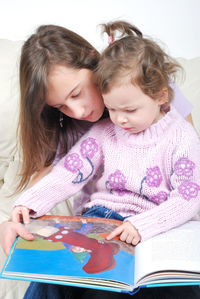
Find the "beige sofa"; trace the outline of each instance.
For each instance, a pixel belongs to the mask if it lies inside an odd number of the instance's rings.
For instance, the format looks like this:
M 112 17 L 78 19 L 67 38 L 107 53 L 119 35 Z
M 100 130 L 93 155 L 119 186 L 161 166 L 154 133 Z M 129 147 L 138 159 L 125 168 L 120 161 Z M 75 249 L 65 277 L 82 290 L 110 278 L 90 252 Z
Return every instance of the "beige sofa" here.
M 19 92 L 18 71 L 20 51 L 22 42 L 17 42 L 0 39 L 0 223 L 9 218 L 10 211 L 13 203 L 17 196 L 18 195 L 12 195 L 17 183 L 18 166 L 20 165 L 20 161 L 17 146 L 16 132 L 19 107 Z M 179 61 L 185 69 L 186 73 L 186 77 L 184 82 L 180 82 L 179 86 L 187 98 L 191 101 L 194 106 L 192 114 L 195 127 L 200 136 L 200 58 L 188 60 L 180 58 Z M 0 279 L 0 299 L 21 299 L 28 284 L 27 282 L 6 280 Z M 55 208 L 52 212 L 55 214 L 66 215 L 70 214 L 71 206 L 67 206 L 64 202 Z M 5 260 L 5 256 L 0 248 L 0 266 L 1 268 Z

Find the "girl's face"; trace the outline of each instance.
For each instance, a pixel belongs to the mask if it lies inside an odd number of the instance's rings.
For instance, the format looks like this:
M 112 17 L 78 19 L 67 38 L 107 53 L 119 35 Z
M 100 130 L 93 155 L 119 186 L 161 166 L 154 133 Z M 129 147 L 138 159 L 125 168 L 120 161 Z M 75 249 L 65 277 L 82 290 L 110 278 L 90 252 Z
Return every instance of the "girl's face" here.
M 103 94 L 104 103 L 109 111 L 110 117 L 113 123 L 126 130 L 134 134 L 138 133 L 143 131 L 162 118 L 163 115 L 160 111 L 160 106 L 166 101 L 167 93 L 164 93 L 158 100 L 154 100 L 147 95 L 143 93 L 141 89 L 137 87 L 130 83 L 122 85 L 113 87 L 109 93 Z
M 82 120 L 86 120 L 90 122 L 94 122 L 100 119 L 103 113 L 105 107 L 103 101 L 102 97 L 97 87 L 94 82 L 93 77 L 93 71 L 86 69 L 80 69 L 80 70 L 71 68 L 61 65 L 56 65 L 51 68 L 50 73 L 48 77 L 48 84 L 46 102 L 48 105 L 54 107 L 58 109 L 64 114 L 72 118 Z

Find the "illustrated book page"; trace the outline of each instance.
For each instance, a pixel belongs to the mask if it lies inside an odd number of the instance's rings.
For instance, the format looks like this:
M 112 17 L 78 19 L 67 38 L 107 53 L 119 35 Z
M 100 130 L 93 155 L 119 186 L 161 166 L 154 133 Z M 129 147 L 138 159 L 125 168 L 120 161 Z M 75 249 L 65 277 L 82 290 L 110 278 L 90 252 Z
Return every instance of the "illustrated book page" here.
M 129 291 L 133 289 L 134 281 L 134 267 L 135 263 L 134 246 L 125 243 L 116 238 L 110 241 L 105 240 L 106 236 L 121 223 L 120 221 L 89 217 L 73 217 L 51 216 L 45 216 L 31 222 L 27 228 L 33 233 L 35 237 L 34 241 L 28 241 L 18 238 L 8 258 L 5 266 L 2 272 L 2 277 L 18 278 L 32 280 L 74 285 L 83 286 L 87 286 L 106 289 L 113 288 L 119 291 L 124 289 Z

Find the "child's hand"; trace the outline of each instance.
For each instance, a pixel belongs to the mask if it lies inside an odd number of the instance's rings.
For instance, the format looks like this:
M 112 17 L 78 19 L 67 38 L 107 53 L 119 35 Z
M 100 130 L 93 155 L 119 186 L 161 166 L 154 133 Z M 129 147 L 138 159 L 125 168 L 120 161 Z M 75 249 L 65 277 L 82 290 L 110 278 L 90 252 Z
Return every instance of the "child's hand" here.
M 17 236 L 21 236 L 23 239 L 28 240 L 33 240 L 34 238 L 34 237 L 25 227 L 25 226 L 20 223 L 17 223 L 9 222 L 6 221 L 0 224 L 0 244 L 2 247 L 6 255 L 8 255 L 9 252 L 12 245 L 14 241 Z
M 136 228 L 128 221 L 125 222 L 114 230 L 108 235 L 106 239 L 109 240 L 110 240 L 119 235 L 120 235 L 120 240 L 133 245 L 137 245 L 140 242 L 141 238 Z
M 18 206 L 14 208 L 13 209 L 11 213 L 11 218 L 14 223 L 18 223 L 23 221 L 25 223 L 23 224 L 27 224 L 30 223 L 30 219 L 29 212 L 30 214 L 30 209 L 26 208 L 28 207 L 22 206 Z

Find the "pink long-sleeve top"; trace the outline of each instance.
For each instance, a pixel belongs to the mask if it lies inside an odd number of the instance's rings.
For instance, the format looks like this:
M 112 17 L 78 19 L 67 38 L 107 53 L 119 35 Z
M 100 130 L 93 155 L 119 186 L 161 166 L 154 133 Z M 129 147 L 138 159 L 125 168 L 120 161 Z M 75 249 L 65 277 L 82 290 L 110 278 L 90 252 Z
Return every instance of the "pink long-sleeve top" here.
M 14 205 L 24 205 L 34 211 L 33 217 L 37 217 L 46 213 L 58 203 L 66 199 L 82 189 L 85 184 L 93 177 L 103 163 L 104 171 L 96 185 L 97 189 L 91 196 L 90 201 L 83 207 L 86 209 L 96 205 L 101 205 L 111 209 L 124 216 L 128 216 L 125 221 L 130 221 L 138 230 L 143 240 L 182 224 L 196 215 L 200 208 L 200 140 L 192 126 L 179 115 L 175 108 L 171 109 L 163 118 L 141 133 L 132 134 L 116 126 L 109 120 L 103 120 L 94 125 L 72 148 L 69 153 L 54 166 L 53 170 L 34 186 L 24 192 Z

